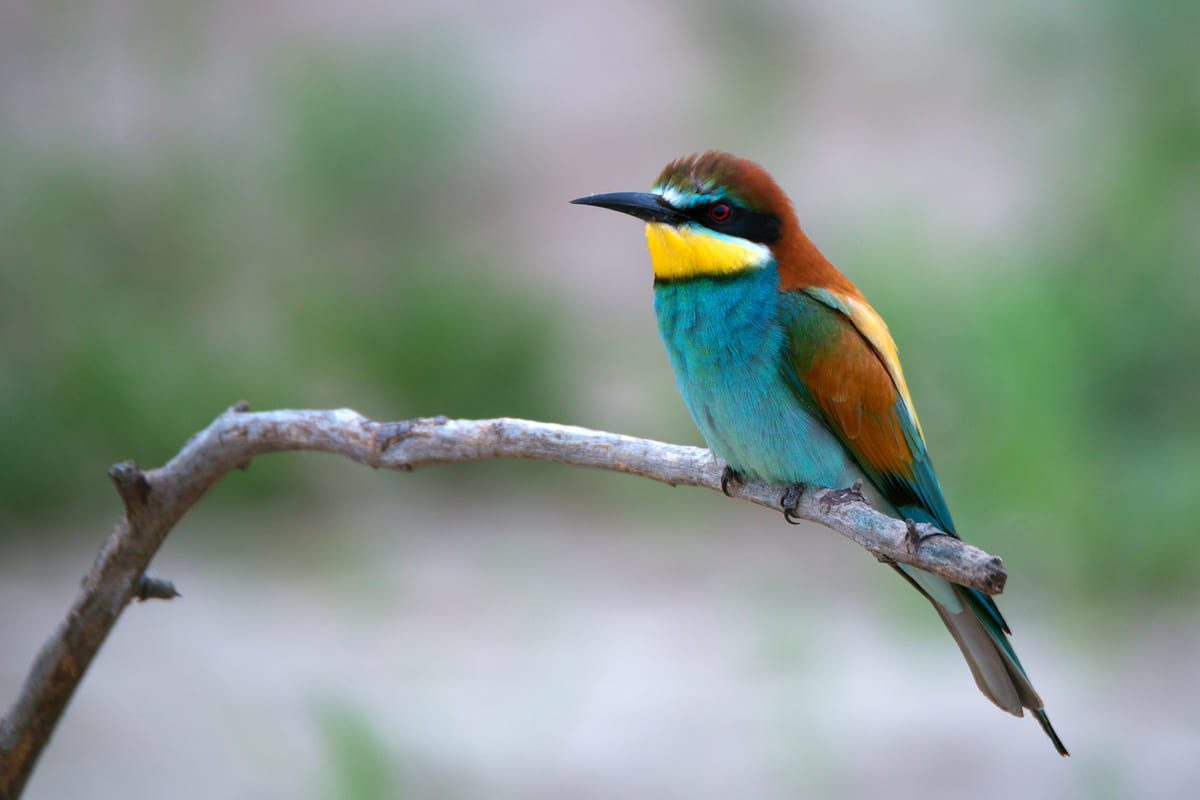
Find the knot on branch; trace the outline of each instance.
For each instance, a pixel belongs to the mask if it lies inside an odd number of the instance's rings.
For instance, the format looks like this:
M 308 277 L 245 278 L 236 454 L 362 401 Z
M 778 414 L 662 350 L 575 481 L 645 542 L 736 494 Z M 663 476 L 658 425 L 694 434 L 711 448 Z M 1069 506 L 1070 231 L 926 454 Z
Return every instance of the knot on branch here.
M 413 434 L 414 428 L 412 421 L 407 421 L 378 423 L 375 425 L 374 448 L 377 454 L 382 455 L 394 445 L 406 439 Z
M 845 489 L 830 489 L 824 492 L 820 500 L 822 509 L 827 515 L 834 507 L 850 504 L 860 503 L 864 505 L 868 505 L 862 490 L 863 485 L 861 480 L 856 482 L 851 486 Z

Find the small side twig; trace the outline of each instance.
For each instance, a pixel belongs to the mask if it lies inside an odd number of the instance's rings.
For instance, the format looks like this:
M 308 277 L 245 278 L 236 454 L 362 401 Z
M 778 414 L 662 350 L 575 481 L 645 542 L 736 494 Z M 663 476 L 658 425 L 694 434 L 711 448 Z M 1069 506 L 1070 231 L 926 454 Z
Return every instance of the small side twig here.
M 168 600 L 178 598 L 182 596 L 171 581 L 144 575 L 139 579 L 134 595 L 137 600 L 144 601 L 151 599 L 159 599 Z

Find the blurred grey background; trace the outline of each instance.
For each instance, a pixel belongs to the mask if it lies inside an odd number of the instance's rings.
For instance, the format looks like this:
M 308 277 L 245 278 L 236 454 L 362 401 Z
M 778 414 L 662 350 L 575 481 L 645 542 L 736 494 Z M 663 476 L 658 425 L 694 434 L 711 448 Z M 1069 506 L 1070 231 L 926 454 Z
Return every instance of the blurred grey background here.
M 1005 557 L 1011 576 L 1003 602 L 1020 652 L 1074 758 L 1061 761 L 1032 721 L 1010 719 L 979 696 L 952 641 L 918 595 L 840 536 L 715 496 L 602 473 L 506 462 L 383 475 L 325 456 L 266 457 L 224 483 L 181 524 L 154 564 L 186 597 L 129 609 L 87 677 L 32 780 L 27 798 L 757 797 L 1191 797 L 1199 778 L 1200 408 L 1200 4 L 1185 2 L 1015 2 L 991 9 L 944 0 L 720 3 L 47 2 L 18 0 L 0 6 L 0 702 L 7 707 L 38 646 L 65 610 L 119 508 L 103 469 L 125 457 L 156 466 L 236 399 L 261 408 L 350 406 L 382 420 L 425 415 L 534 417 L 698 444 L 656 336 L 644 237 L 632 221 L 566 204 L 586 192 L 644 189 L 671 157 L 717 146 L 760 161 L 789 190 L 809 234 L 891 323 L 949 502 L 966 537 Z

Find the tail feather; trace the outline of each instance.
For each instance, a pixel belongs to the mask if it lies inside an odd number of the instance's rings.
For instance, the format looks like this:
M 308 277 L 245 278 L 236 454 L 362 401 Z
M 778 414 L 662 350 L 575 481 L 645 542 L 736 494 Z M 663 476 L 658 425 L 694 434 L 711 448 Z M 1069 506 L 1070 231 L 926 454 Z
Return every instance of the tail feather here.
M 1037 719 L 1045 733 L 1050 738 L 1060 755 L 1066 757 L 1070 755 L 1064 744 L 1057 734 L 1049 720 L 1047 715 L 1043 709 L 1039 709 L 1035 713 Z
M 1069 753 L 1050 723 L 1040 697 L 1034 689 L 1002 628 L 1002 619 L 991 603 L 980 601 L 977 592 L 951 583 L 935 575 L 903 565 L 895 565 L 896 570 L 930 601 L 957 643 L 981 692 L 1000 708 L 1016 716 L 1023 716 L 1024 707 L 1031 710 L 1060 755 L 1067 757 Z
M 1003 658 L 997 650 L 991 639 L 970 610 L 966 609 L 957 614 L 952 614 L 934 602 L 934 607 L 957 643 L 965 658 L 980 691 L 997 706 L 1015 716 L 1023 716 L 1024 699 Z

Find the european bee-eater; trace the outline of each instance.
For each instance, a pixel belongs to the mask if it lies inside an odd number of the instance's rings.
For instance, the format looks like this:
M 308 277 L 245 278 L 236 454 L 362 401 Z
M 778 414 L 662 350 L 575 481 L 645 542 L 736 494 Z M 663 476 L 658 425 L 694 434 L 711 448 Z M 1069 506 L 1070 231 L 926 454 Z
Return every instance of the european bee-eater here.
M 825 259 L 801 229 L 789 199 L 767 172 L 752 162 L 720 151 L 676 159 L 663 170 L 649 193 L 623 192 L 588 196 L 572 202 L 620 211 L 644 220 L 654 275 L 654 304 L 660 332 L 685 403 L 711 450 L 727 464 L 726 477 L 748 476 L 783 485 L 845 488 L 861 481 L 868 501 L 889 515 L 932 524 L 953 537 L 958 535 L 936 477 L 889 329 L 854 284 Z M 1068 756 L 1008 638 L 1009 627 L 990 596 L 902 563 L 893 567 L 931 603 L 957 642 L 981 692 L 1000 708 L 1019 717 L 1030 708 L 1061 755 Z

